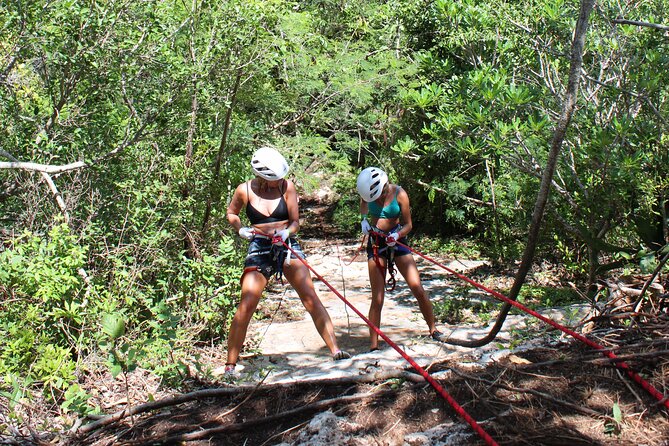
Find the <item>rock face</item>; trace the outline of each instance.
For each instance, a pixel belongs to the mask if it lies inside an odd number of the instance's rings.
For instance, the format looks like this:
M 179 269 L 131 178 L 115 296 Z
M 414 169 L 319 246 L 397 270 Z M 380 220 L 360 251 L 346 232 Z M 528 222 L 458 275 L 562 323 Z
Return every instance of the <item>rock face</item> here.
M 282 443 L 276 446 L 333 446 L 356 445 L 363 446 L 372 445 L 365 438 L 360 435 L 361 427 L 355 423 L 350 422 L 345 418 L 339 417 L 329 410 L 316 415 L 299 435 L 297 439 L 289 445 L 288 443 Z

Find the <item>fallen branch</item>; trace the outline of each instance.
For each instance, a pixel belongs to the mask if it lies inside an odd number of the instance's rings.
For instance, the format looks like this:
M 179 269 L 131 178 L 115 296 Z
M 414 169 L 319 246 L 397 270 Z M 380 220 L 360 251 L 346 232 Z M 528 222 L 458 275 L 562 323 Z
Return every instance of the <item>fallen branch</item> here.
M 566 407 L 583 414 L 596 417 L 602 417 L 609 418 L 608 415 L 600 413 L 591 409 L 556 398 L 548 394 L 531 389 L 519 388 L 476 377 L 459 371 L 455 369 L 450 369 L 457 375 L 466 379 L 478 381 L 490 386 L 496 387 L 501 389 L 519 393 L 527 393 L 552 402 L 559 405 Z
M 584 362 L 589 362 L 595 364 L 605 364 L 615 362 L 634 360 L 644 358 L 652 358 L 661 356 L 666 358 L 669 353 L 669 350 L 658 350 L 656 351 L 644 352 L 632 354 L 616 356 L 615 358 L 599 358 L 591 360 Z
M 163 438 L 144 438 L 121 444 L 127 446 L 131 446 L 143 444 L 174 444 L 180 442 L 192 441 L 201 439 L 210 438 L 218 434 L 239 431 L 262 424 L 278 421 L 283 418 L 290 417 L 306 412 L 322 410 L 336 404 L 348 404 L 368 398 L 381 396 L 395 392 L 391 390 L 345 396 L 324 400 L 297 408 L 266 417 L 255 419 L 240 423 L 226 425 L 208 429 L 201 429 L 194 432 Z
M 332 385 L 366 383 L 391 379 L 404 379 L 411 382 L 418 383 L 425 382 L 424 378 L 417 374 L 404 371 L 389 371 L 343 378 L 307 380 L 298 382 L 288 382 L 265 385 L 258 389 L 258 385 L 252 385 L 207 389 L 192 392 L 142 404 L 113 413 L 81 427 L 77 431 L 77 435 L 87 435 L 96 430 L 116 422 L 126 417 L 177 405 L 196 400 L 202 399 L 236 395 L 244 392 L 258 390 L 269 391 L 282 388 L 286 388 L 302 384 L 311 385 Z

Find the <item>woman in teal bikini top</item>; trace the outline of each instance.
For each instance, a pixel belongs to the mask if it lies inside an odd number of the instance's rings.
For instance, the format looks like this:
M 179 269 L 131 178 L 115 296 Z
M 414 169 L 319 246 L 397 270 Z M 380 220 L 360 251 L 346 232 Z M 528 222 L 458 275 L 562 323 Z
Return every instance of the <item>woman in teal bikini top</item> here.
M 401 213 L 401 209 L 399 204 L 397 200 L 397 197 L 401 189 L 401 186 L 395 184 L 395 193 L 393 199 L 389 204 L 382 207 L 375 201 L 368 203 L 368 208 L 369 214 L 373 217 L 377 219 L 395 219 L 400 217 Z
M 406 237 L 412 229 L 409 195 L 398 185 L 389 183 L 386 173 L 375 167 L 368 167 L 360 173 L 357 180 L 357 189 L 360 196 L 360 212 L 363 217 L 362 230 L 365 235 L 369 235 L 368 248 L 368 270 L 372 292 L 369 319 L 378 328 L 381 323 L 381 313 L 385 296 L 385 277 L 389 259 L 394 261 L 397 268 L 406 281 L 407 285 L 418 302 L 419 308 L 427 324 L 430 335 L 436 340 L 441 340 L 442 333 L 437 330 L 432 304 L 422 285 L 420 277 L 413 255 L 407 246 Z M 370 351 L 378 350 L 378 333 L 370 327 Z M 381 256 L 382 251 L 393 253 L 391 257 Z M 370 217 L 371 223 L 367 221 L 367 213 Z

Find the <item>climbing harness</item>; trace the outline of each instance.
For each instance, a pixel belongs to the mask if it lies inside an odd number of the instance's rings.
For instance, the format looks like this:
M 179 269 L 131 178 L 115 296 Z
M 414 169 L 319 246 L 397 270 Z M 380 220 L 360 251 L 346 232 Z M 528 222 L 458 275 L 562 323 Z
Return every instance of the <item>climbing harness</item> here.
M 385 241 L 386 235 L 375 231 L 369 233 L 373 235 L 372 248 L 374 261 L 384 280 L 386 291 L 394 291 L 396 284 L 395 272 L 396 273 L 394 260 L 395 254 L 395 247 L 387 245 L 381 248 L 379 246 L 379 241 L 382 237 Z M 381 254 L 386 260 L 386 265 L 385 267 L 381 264 L 380 259 Z M 386 270 L 388 273 L 388 278 L 386 281 Z
M 297 255 L 289 245 L 282 241 L 283 245 L 294 254 L 297 259 L 303 264 L 324 284 L 339 298 L 349 307 L 373 330 L 408 362 L 451 406 L 474 430 L 485 442 L 488 446 L 498 446 L 498 444 L 476 421 L 469 413 L 467 413 L 439 383 L 421 367 L 412 358 L 377 327 L 354 306 L 340 293 L 322 276 L 309 265 L 306 260 Z
M 498 292 L 488 288 L 461 274 L 449 268 L 435 260 L 398 241 L 397 244 L 404 247 L 413 253 L 429 261 L 461 279 L 473 286 L 486 292 L 502 301 L 511 305 L 537 318 L 559 330 L 584 343 L 594 349 L 599 351 L 604 355 L 613 360 L 613 364 L 624 371 L 630 378 L 638 384 L 659 401 L 659 403 L 669 409 L 669 396 L 665 395 L 631 369 L 631 368 L 626 362 L 622 361 L 612 352 L 601 345 L 579 334 L 568 328 L 561 325 L 531 309 L 505 296 Z
M 283 286 L 284 267 L 289 266 L 291 259 L 291 253 L 283 245 L 283 240 L 280 236 L 267 234 L 253 230 L 252 232 L 255 237 L 266 239 L 271 241 L 271 245 L 268 250 L 259 251 L 255 254 L 260 255 L 270 255 L 274 264 L 274 269 L 271 265 L 246 267 L 243 272 L 242 277 L 248 272 L 253 271 L 257 271 L 269 278 L 273 274 L 276 281 L 280 282 Z
M 276 236 L 272 238 L 272 245 L 271 250 L 272 258 L 276 263 L 275 271 L 274 275 L 275 279 L 283 285 L 283 272 L 284 264 L 289 264 L 290 260 L 290 252 L 281 245 L 277 243 L 277 240 L 283 242 L 280 236 Z

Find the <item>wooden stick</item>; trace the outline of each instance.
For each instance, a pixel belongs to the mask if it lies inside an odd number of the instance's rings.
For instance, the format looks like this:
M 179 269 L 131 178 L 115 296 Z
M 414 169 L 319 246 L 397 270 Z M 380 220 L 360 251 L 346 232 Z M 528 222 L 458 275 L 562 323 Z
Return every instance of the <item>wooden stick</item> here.
M 83 426 L 78 429 L 77 434 L 86 435 L 97 429 L 107 426 L 129 416 L 160 409 L 196 400 L 210 398 L 236 395 L 248 391 L 255 391 L 258 387 L 257 385 L 249 386 L 242 386 L 207 389 L 196 391 L 142 404 L 113 413 Z M 405 371 L 389 371 L 372 374 L 338 378 L 307 380 L 298 382 L 276 383 L 263 386 L 258 390 L 270 391 L 275 389 L 286 388 L 299 385 L 334 385 L 360 383 L 366 383 L 391 379 L 404 379 L 411 382 L 418 383 L 424 382 L 424 378 L 417 374 Z
M 251 427 L 276 421 L 284 418 L 293 416 L 304 412 L 321 410 L 333 405 L 342 403 L 349 404 L 363 399 L 386 395 L 395 391 L 390 390 L 384 391 L 344 396 L 321 401 L 266 417 L 255 419 L 240 423 L 226 425 L 208 429 L 202 429 L 194 432 L 163 438 L 144 438 L 121 444 L 125 446 L 132 446 L 142 444 L 174 444 L 180 442 L 192 441 L 206 438 L 210 438 L 218 434 L 229 432 L 241 431 Z
M 531 389 L 527 389 L 514 387 L 466 374 L 455 369 L 451 369 L 455 374 L 463 378 L 474 380 L 487 384 L 487 385 L 496 387 L 513 392 L 524 393 L 528 393 L 541 398 L 548 400 L 552 402 L 569 408 L 583 414 L 596 417 L 604 417 L 609 418 L 608 415 L 600 413 L 591 409 L 572 403 L 558 399 L 548 394 Z

